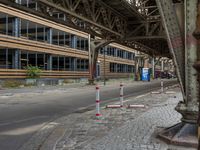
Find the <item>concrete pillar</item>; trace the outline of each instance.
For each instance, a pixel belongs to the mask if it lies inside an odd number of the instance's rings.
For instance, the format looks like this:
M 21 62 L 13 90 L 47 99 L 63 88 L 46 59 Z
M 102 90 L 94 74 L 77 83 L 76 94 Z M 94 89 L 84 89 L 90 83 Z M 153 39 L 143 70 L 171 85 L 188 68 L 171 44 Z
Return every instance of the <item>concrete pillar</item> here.
M 73 62 L 73 70 L 76 71 L 77 69 L 77 58 L 74 58 L 72 64 Z
M 18 64 L 21 64 L 19 63 L 20 61 L 20 50 L 17 50 L 16 48 L 14 55 L 14 69 L 20 69 L 20 67 L 18 66 L 22 66 Z
M 72 36 L 71 39 L 72 37 L 71 42 L 71 47 L 75 49 L 77 49 L 77 36 Z
M 52 44 L 53 32 L 51 27 L 47 32 L 47 42 L 50 44 Z
M 47 57 L 47 70 L 52 70 L 52 55 L 49 54 Z
M 20 36 L 20 19 L 16 17 L 15 17 L 13 21 L 14 22 L 13 25 L 13 34 L 12 32 L 13 36 L 18 37 Z M 21 62 L 20 59 L 21 54 L 20 56 L 20 50 L 18 49 L 16 49 L 14 53 L 14 69 L 21 69 L 20 66 L 21 66 L 20 63 Z M 18 2 L 20 1 L 15 1 Z

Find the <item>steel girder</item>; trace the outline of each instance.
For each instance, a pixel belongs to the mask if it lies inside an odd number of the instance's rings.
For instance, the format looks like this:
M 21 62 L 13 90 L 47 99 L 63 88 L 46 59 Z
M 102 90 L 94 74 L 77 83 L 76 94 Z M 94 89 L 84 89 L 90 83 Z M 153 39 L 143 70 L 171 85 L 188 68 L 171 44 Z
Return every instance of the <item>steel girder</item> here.
M 172 0 L 156 0 L 162 19 L 163 23 L 166 33 L 168 40 L 168 44 L 173 57 L 177 72 L 178 78 L 180 82 L 181 87 L 184 97 L 185 95 L 185 55 L 183 38 L 182 34 L 180 30 L 178 21 L 176 13 L 174 9 L 174 6 Z
M 128 18 L 129 16 L 120 13 L 122 13 L 123 12 L 118 11 L 109 5 L 108 5 L 101 0 L 79 0 L 75 1 L 71 0 L 38 0 L 39 4 L 38 5 L 39 9 L 45 14 L 50 15 L 48 16 L 53 16 L 54 13 L 62 13 L 66 15 L 66 21 L 71 23 L 71 26 L 77 27 L 93 35 L 101 37 L 102 39 L 113 40 L 118 43 L 121 44 L 131 47 L 139 51 L 141 51 L 147 53 L 152 53 L 153 49 L 149 47 L 142 43 L 135 41 L 137 40 L 128 41 L 126 40 L 125 35 L 129 32 L 127 24 L 128 22 Z M 137 18 L 135 14 L 132 18 Z M 143 21 L 144 24 L 144 19 L 137 19 Z M 80 26 L 80 24 L 81 23 L 84 25 Z M 120 2 L 119 0 L 116 1 Z M 132 13 L 131 16 L 133 15 Z
M 42 6 L 42 3 L 44 8 L 43 11 L 45 11 L 50 15 L 57 12 L 64 13 L 67 17 L 69 21 L 70 19 L 75 26 L 79 23 L 83 23 L 84 24 L 84 28 L 86 28 L 93 31 L 105 36 L 114 36 L 120 38 L 124 36 L 125 34 L 126 25 L 126 21 L 120 13 L 119 13 L 113 9 L 103 3 L 102 1 L 98 0 L 79 0 L 73 1 L 75 0 L 38 0 Z M 49 12 L 46 11 L 48 10 Z
M 112 40 L 120 44 L 122 44 L 143 52 L 147 53 L 151 55 L 162 55 L 167 53 L 169 54 L 168 46 L 166 46 L 165 32 L 162 23 L 158 9 L 156 5 L 155 0 L 138 0 L 137 5 L 135 0 L 131 0 L 131 3 L 129 3 L 125 0 L 113 0 L 111 1 L 103 0 L 45 0 L 34 0 L 38 2 L 38 8 L 37 12 L 24 7 L 19 7 L 20 8 L 30 12 L 30 13 L 42 16 L 47 16 L 46 18 L 50 18 L 55 21 L 69 26 L 76 29 L 84 31 L 92 35 L 100 37 L 103 39 Z M 59 13 L 64 15 L 64 20 L 59 19 L 54 16 Z M 8 3 L 13 0 L 2 0 L 3 3 Z M 11 6 L 18 7 L 14 5 L 13 5 Z
M 128 42 L 132 42 L 136 41 L 145 45 L 150 48 L 154 50 L 147 53 L 151 55 L 156 55 L 170 57 L 169 49 L 167 44 L 167 39 L 164 28 L 162 22 L 159 10 L 155 1 L 156 0 L 137 0 L 139 1 L 133 0 L 127 0 L 131 3 L 138 6 L 138 10 L 141 10 L 141 12 L 145 17 L 145 21 L 137 21 L 139 20 L 133 21 L 128 21 L 126 38 Z

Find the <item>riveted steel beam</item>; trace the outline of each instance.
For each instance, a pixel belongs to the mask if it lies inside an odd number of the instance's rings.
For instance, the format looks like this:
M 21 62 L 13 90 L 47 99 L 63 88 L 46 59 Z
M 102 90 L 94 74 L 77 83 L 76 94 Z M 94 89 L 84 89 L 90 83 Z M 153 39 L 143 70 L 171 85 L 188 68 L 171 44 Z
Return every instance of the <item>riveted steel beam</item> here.
M 162 19 L 166 34 L 167 35 L 168 43 L 171 53 L 172 53 L 175 64 L 177 71 L 178 78 L 180 82 L 181 88 L 184 96 L 185 94 L 185 55 L 183 38 L 181 33 L 176 15 L 175 11 L 174 10 L 174 6 L 172 0 L 156 0 L 157 5 L 159 9 Z
M 117 36 L 122 37 L 125 33 L 126 20 L 121 16 L 112 10 L 104 6 L 102 6 L 102 1 L 100 6 L 98 3 L 98 1 L 92 3 L 88 0 L 83 0 L 79 1 L 79 3 L 74 6 L 75 5 L 63 5 L 67 2 L 63 0 L 56 1 L 54 0 L 37 0 L 41 3 L 46 5 L 44 6 L 48 6 L 52 8 L 52 10 L 56 9 L 57 10 L 68 15 L 72 18 L 76 18 L 81 21 L 89 24 L 98 28 L 102 29 L 107 32 L 111 33 Z M 100 12 L 98 9 L 95 8 L 98 8 L 101 7 L 101 8 Z M 82 4 L 84 8 L 85 9 L 82 8 L 81 10 Z M 111 23 L 115 25 L 110 25 Z M 109 14 L 112 13 L 112 15 Z M 67 6 L 66 8 L 64 7 Z

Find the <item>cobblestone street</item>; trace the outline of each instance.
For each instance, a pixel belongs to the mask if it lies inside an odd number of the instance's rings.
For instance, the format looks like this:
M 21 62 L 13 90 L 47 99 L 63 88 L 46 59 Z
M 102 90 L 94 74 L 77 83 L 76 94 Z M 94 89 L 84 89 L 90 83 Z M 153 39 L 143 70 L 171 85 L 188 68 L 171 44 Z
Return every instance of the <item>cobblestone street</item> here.
M 174 108 L 179 101 L 182 100 L 182 94 L 178 88 L 170 89 L 176 92 L 173 94 L 150 94 L 143 95 L 133 98 L 126 100 L 126 105 L 131 104 L 143 104 L 147 107 L 143 108 L 134 108 L 126 109 L 128 108 L 114 109 L 106 109 L 104 105 L 101 110 L 102 116 L 100 120 L 95 119 L 95 111 L 88 109 L 83 109 L 65 117 L 63 117 L 52 123 L 56 124 L 51 134 L 49 134 L 47 140 L 44 141 L 40 149 L 45 150 L 51 149 L 60 150 L 180 150 L 184 149 L 183 147 L 170 146 L 163 142 L 159 140 L 155 135 L 164 128 L 169 127 L 180 122 L 181 115 L 174 110 Z M 29 147 L 32 143 L 28 143 Z M 186 148 L 185 149 L 190 150 L 190 148 Z M 42 131 L 45 132 L 45 129 Z M 37 136 L 34 137 L 37 139 Z M 41 137 L 41 131 L 40 134 Z

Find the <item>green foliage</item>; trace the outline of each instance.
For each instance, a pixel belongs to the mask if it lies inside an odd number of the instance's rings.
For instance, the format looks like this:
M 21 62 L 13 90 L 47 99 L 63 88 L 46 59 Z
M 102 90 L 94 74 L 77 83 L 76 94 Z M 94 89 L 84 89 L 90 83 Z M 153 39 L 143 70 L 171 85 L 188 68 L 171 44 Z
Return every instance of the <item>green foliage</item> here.
M 131 73 L 130 75 L 130 79 L 134 80 L 135 78 L 135 77 L 134 73 Z
M 39 78 L 40 77 L 41 69 L 38 67 L 36 66 L 32 66 L 30 65 L 26 67 L 26 69 L 27 77 L 32 79 Z
M 15 88 L 21 86 L 19 85 L 23 85 L 23 83 L 17 80 L 5 80 L 2 86 L 2 87 L 9 88 Z

